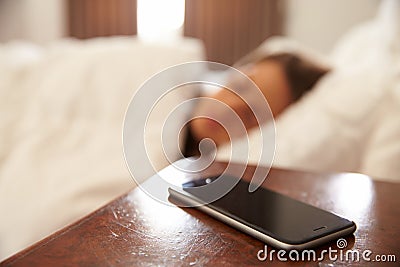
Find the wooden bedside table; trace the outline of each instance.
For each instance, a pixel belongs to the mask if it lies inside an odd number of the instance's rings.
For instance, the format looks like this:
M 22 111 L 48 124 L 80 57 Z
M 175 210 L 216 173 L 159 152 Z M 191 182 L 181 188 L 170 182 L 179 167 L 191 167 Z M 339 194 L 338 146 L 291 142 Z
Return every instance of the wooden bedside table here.
M 195 209 L 187 208 L 170 207 L 155 201 L 138 188 L 118 198 L 89 215 L 2 262 L 0 266 L 173 266 L 244 266 L 273 264 L 275 266 L 334 266 L 330 264 L 362 266 L 399 266 L 400 258 L 400 184 L 374 181 L 363 175 L 351 173 L 330 173 L 320 174 L 279 169 L 271 169 L 264 186 L 299 200 L 336 213 L 356 222 L 358 228 L 353 236 L 347 237 L 347 246 L 344 250 L 349 249 L 362 251 L 368 249 L 372 251 L 371 259 L 378 255 L 395 255 L 397 262 L 385 263 L 369 262 L 331 262 L 326 255 L 324 262 L 279 262 L 276 258 L 271 262 L 258 260 L 257 253 L 265 247 L 263 243 L 224 224 Z M 215 163 L 206 171 L 213 173 L 224 169 L 225 163 Z M 317 249 L 317 253 L 329 247 L 337 249 L 335 241 Z M 254 166 L 247 166 L 245 177 L 254 171 Z

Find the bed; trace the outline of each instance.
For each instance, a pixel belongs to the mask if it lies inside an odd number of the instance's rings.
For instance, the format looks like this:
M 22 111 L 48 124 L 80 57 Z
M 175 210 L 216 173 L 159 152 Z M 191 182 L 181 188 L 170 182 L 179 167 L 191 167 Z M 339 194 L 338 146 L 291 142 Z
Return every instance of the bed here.
M 122 125 L 125 112 L 133 93 L 147 78 L 166 67 L 179 63 L 205 59 L 202 43 L 192 39 L 184 39 L 177 43 L 160 45 L 143 43 L 135 38 L 101 38 L 85 41 L 66 39 L 44 47 L 22 42 L 0 44 L 0 130 L 1 134 L 0 165 L 0 258 L 4 258 L 74 221 L 135 186 L 125 165 L 122 150 Z M 361 172 L 381 180 L 400 181 L 400 44 L 399 4 L 395 1 L 386 1 L 375 19 L 351 30 L 336 46 L 330 55 L 321 55 L 288 38 L 271 38 L 239 63 L 243 63 L 269 53 L 284 51 L 301 53 L 332 66 L 334 70 L 320 81 L 312 91 L 288 109 L 273 123 L 264 126 L 276 131 L 276 148 L 273 166 L 318 171 L 346 171 Z M 261 141 L 254 132 L 249 134 L 250 145 L 249 162 L 263 164 L 255 157 Z M 151 145 L 155 140 L 148 141 L 154 155 L 161 155 L 157 163 L 158 169 L 168 165 L 157 145 Z M 235 156 L 230 155 L 229 146 L 223 146 L 218 151 L 217 159 L 235 161 Z M 143 181 L 155 172 L 149 168 L 138 181 Z M 245 138 L 233 141 L 238 145 L 243 145 Z M 161 125 L 163 120 L 155 118 L 155 123 Z M 195 96 L 187 94 L 180 101 Z M 175 158 L 181 157 L 177 150 Z

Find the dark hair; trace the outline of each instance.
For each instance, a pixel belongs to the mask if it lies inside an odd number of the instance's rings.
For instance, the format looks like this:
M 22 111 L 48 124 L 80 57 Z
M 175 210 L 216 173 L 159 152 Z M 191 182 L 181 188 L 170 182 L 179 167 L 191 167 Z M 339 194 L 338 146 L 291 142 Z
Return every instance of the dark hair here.
M 281 64 L 283 68 L 291 90 L 293 99 L 295 101 L 299 99 L 303 94 L 312 89 L 319 79 L 328 72 L 329 72 L 329 68 L 318 64 L 297 55 L 290 53 L 280 53 L 269 55 L 260 61 L 271 60 L 275 61 Z

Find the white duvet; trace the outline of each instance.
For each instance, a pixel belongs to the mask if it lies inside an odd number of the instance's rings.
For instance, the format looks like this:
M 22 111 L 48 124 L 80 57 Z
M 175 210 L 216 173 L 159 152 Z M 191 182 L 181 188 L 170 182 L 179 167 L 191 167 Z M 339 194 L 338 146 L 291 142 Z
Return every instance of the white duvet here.
M 122 131 L 123 117 L 133 93 L 147 78 L 166 67 L 183 62 L 203 59 L 202 45 L 193 40 L 184 40 L 178 44 L 164 45 L 145 45 L 133 38 L 106 38 L 87 41 L 64 40 L 44 48 L 24 43 L 0 44 L 0 213 L 2 217 L 0 221 L 0 259 L 18 251 L 48 235 L 52 232 L 76 220 L 135 186 L 125 165 L 122 150 Z M 152 155 L 162 155 L 161 147 L 149 145 Z M 143 170 L 144 176 L 137 179 L 143 180 L 154 173 L 154 170 Z M 159 157 L 156 162 L 159 167 L 165 167 L 166 163 L 163 157 Z M 155 115 L 155 123 L 161 127 L 163 120 Z M 149 140 L 151 144 L 158 140 Z

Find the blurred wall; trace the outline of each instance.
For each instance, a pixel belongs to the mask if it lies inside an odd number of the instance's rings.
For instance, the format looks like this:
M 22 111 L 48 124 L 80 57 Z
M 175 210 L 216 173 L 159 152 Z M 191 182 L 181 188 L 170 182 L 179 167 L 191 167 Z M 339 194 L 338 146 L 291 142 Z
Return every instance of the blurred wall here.
M 66 27 L 65 0 L 0 0 L 0 41 L 6 41 L 14 39 L 26 39 L 40 43 L 44 43 L 65 36 L 66 32 Z
M 381 1 L 382 0 L 300 0 L 286 0 L 285 5 L 285 18 L 283 28 L 284 34 L 289 36 L 305 44 L 322 52 L 329 52 L 337 40 L 351 27 L 374 16 Z

